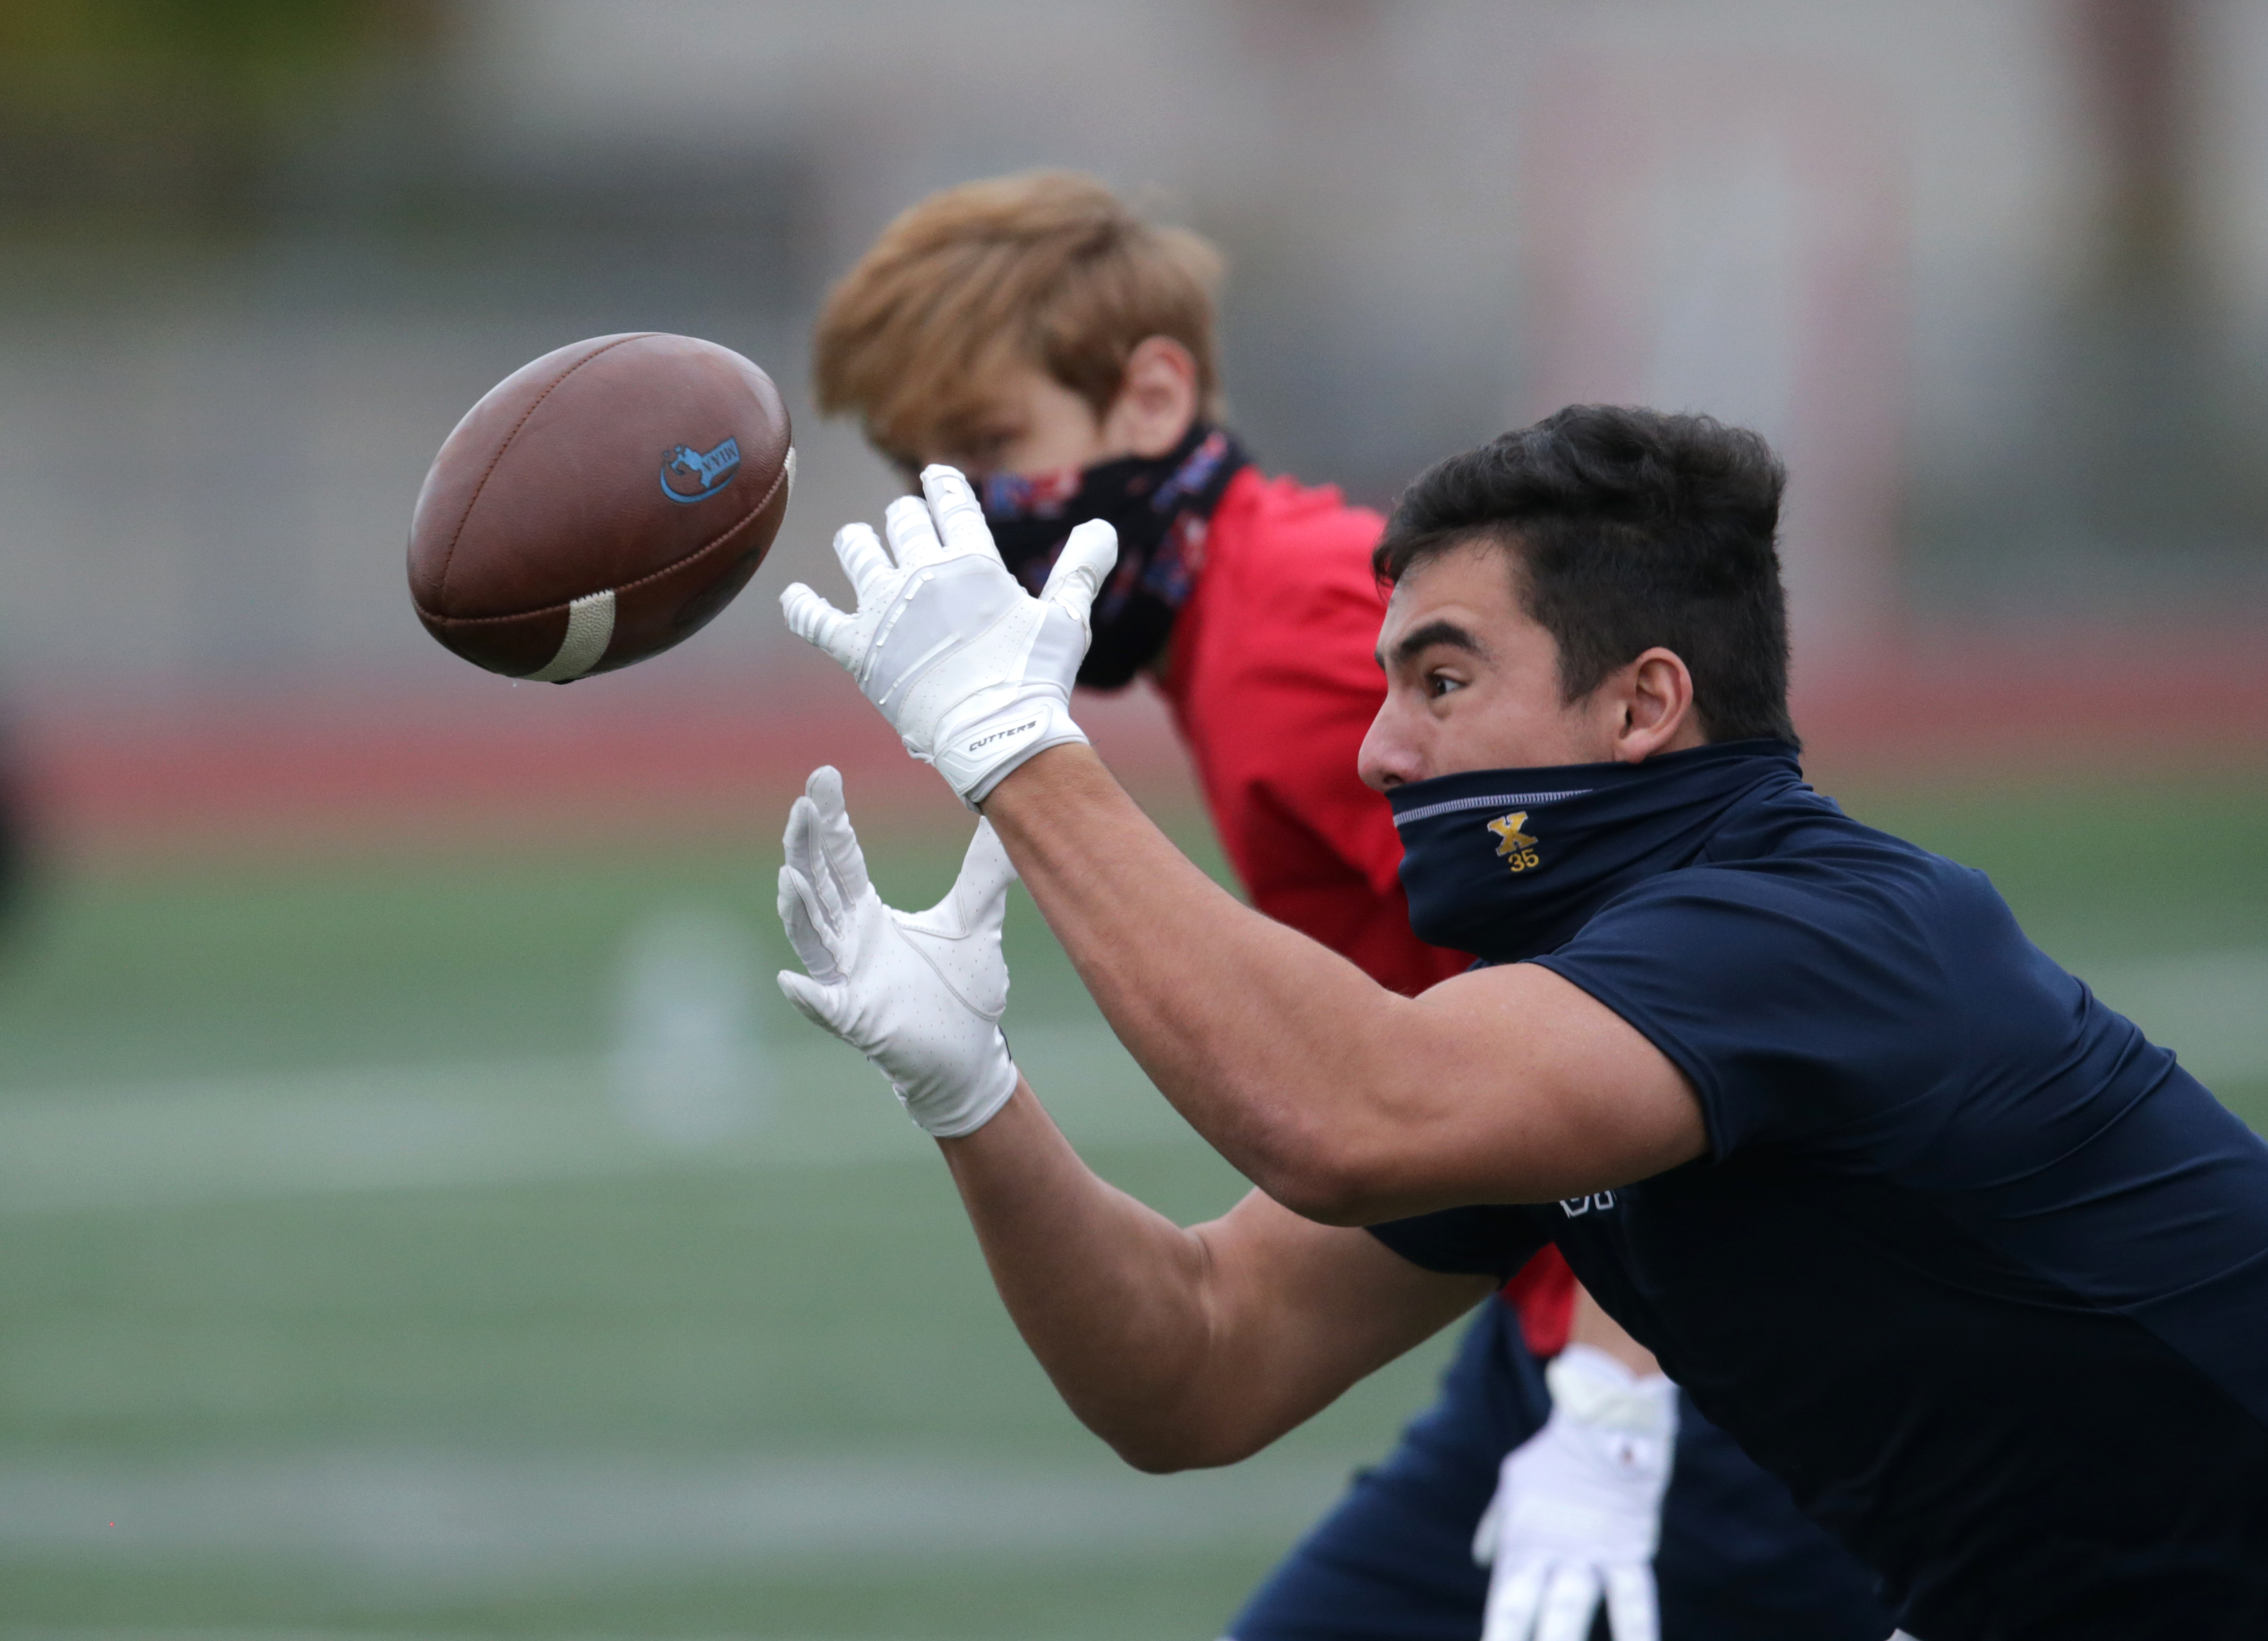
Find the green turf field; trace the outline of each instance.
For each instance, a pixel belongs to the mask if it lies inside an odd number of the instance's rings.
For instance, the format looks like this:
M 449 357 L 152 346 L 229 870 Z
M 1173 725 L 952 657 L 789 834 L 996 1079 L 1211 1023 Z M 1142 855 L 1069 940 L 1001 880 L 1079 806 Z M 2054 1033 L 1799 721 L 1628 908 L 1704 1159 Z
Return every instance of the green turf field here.
M 0 985 L 0 1627 L 11 1633 L 513 1635 L 1211 1639 L 1250 1581 L 1425 1394 L 1440 1345 L 1396 1366 L 1272 1453 L 1227 1474 L 1158 1480 L 1124 1472 L 1061 1410 L 996 1304 L 939 1166 L 870 1072 L 762 990 L 747 1099 L 690 1131 L 626 1115 L 608 1055 L 624 941 L 657 906 L 726 911 L 777 961 L 766 847 L 283 865 L 109 872 L 53 885 Z M 2268 1121 L 2268 786 L 2236 780 L 2129 791 L 2066 787 L 1852 795 L 1854 811 L 1992 871 L 2043 943 L 2175 1044 L 2257 1125 Z M 1022 901 L 1011 930 L 1012 1037 L 1036 1085 L 1103 1173 L 1184 1219 L 1226 1207 L 1239 1182 L 1175 1124 L 1116 1049 Z M 921 844 L 871 838 L 883 887 L 910 901 L 943 887 L 959 849 L 940 834 Z

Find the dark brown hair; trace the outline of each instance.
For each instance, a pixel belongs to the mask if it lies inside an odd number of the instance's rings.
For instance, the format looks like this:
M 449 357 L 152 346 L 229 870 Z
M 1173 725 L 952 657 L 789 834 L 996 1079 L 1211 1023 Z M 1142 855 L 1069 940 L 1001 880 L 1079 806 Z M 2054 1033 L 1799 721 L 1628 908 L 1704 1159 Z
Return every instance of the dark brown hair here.
M 1389 584 L 1440 553 L 1480 540 L 1504 547 L 1514 563 L 1523 608 L 1556 640 L 1563 698 L 1578 701 L 1649 647 L 1667 648 L 1684 660 L 1693 680 L 1696 710 L 1711 741 L 1766 738 L 1799 745 L 1787 708 L 1788 646 L 1786 606 L 1775 538 L 1786 472 L 1761 436 L 1705 416 L 1580 404 L 1429 467 L 1403 491 L 1373 558 L 1377 575 Z

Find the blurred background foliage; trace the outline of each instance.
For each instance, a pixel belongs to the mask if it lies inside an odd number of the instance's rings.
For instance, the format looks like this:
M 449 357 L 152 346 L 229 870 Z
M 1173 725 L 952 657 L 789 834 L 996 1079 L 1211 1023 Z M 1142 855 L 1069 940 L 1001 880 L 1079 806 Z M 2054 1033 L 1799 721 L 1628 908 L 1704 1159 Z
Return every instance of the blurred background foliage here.
M 246 230 L 273 217 L 295 165 L 308 146 L 335 141 L 341 122 L 385 80 L 431 55 L 445 18 L 440 5 L 404 0 L 11 0 L 0 8 L 0 211 L 18 226 L 119 230 Z

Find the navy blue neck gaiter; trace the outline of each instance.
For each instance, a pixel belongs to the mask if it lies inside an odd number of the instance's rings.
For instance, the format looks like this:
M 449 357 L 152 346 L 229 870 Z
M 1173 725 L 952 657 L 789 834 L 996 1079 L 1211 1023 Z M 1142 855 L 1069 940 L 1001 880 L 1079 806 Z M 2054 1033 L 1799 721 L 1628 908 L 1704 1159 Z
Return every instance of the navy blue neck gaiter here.
M 1469 771 L 1399 786 L 1388 792 L 1405 852 L 1400 869 L 1414 932 L 1429 944 L 1471 953 L 1491 962 L 1512 961 L 1551 951 L 1566 941 L 1613 894 L 1646 878 L 1693 863 L 1728 809 L 1763 782 L 1801 778 L 1796 751 L 1779 741 L 1751 739 L 1660 754 L 1640 763 L 1600 763 L 1523 769 Z

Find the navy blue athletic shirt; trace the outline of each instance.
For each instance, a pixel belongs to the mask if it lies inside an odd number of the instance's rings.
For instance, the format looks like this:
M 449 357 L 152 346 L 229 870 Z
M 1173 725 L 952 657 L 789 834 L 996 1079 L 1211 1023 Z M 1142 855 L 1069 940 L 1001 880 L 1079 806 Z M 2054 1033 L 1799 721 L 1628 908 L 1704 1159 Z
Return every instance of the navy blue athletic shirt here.
M 1687 860 L 1617 890 L 1542 962 L 1629 1020 L 1683 1072 L 1705 1111 L 1710 1154 L 1665 1174 L 1561 1204 L 1469 1207 L 1375 1226 L 1373 1235 L 1428 1269 L 1509 1275 L 1546 1240 L 1693 1399 L 1881 1576 L 1887 1602 L 1920 1641 L 2102 1637 L 2268 1637 L 2268 1149 L 2163 1050 L 2031 945 L 1984 876 L 1855 822 L 1802 783 L 1791 751 L 1760 749 L 1756 786 L 1725 810 Z

